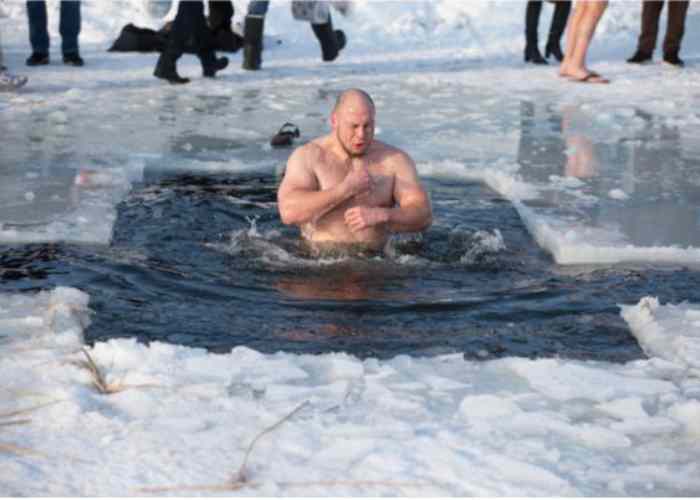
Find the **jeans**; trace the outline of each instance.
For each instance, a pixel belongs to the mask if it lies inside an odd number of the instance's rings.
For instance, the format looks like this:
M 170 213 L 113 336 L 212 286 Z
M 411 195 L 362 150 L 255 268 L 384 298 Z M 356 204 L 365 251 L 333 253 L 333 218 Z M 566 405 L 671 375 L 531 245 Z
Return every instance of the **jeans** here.
M 80 1 L 66 1 L 64 0 L 60 2 L 60 16 L 59 29 L 62 39 L 62 50 L 63 54 L 67 54 L 78 53 L 79 49 L 78 40 L 81 26 Z M 47 26 L 47 17 L 46 2 L 33 0 L 26 3 L 29 23 L 29 33 L 31 46 L 34 53 L 48 54 L 50 41 Z
M 269 0 L 251 0 L 248 5 L 247 15 L 251 16 L 260 17 L 264 18 L 268 10 L 269 4 Z

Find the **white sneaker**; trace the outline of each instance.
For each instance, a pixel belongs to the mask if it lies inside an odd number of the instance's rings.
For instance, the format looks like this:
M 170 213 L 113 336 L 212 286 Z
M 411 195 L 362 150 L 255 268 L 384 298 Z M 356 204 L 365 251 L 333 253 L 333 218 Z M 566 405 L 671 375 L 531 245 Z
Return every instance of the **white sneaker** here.
M 0 71 L 0 91 L 10 91 L 15 90 L 21 87 L 27 83 L 28 79 L 26 76 L 15 75 L 11 73 L 3 67 Z

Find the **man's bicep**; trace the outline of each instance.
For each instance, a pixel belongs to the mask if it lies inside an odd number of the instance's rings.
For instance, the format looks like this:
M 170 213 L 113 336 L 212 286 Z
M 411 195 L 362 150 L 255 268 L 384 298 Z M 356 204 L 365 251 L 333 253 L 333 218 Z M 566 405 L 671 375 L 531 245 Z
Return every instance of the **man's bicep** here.
M 407 158 L 398 165 L 395 172 L 394 193 L 394 197 L 399 206 L 403 206 L 407 203 L 428 203 L 427 193 L 421 183 L 415 165 L 411 159 Z

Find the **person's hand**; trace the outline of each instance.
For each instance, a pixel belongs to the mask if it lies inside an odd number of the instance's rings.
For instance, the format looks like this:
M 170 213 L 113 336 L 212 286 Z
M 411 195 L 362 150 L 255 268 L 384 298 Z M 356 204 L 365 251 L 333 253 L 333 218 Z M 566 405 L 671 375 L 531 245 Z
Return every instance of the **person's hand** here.
M 364 161 L 358 158 L 351 160 L 350 170 L 343 181 L 350 196 L 355 196 L 359 194 L 366 193 L 372 189 L 373 182 L 366 165 Z
M 345 211 L 344 218 L 346 223 L 353 232 L 354 232 L 387 222 L 388 214 L 386 208 L 359 206 L 348 209 Z

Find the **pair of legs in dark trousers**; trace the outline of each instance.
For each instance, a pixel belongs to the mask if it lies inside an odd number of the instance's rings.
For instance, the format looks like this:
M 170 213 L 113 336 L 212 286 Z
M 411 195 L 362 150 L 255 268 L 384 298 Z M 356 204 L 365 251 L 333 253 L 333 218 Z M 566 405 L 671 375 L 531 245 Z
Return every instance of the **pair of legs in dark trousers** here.
M 262 62 L 264 21 L 269 5 L 269 0 L 251 0 L 248 5 L 248 9 L 244 25 L 244 50 L 242 68 L 248 70 L 259 70 Z M 331 17 L 329 12 L 327 21 L 320 24 L 311 24 L 312 29 L 321 47 L 323 61 L 333 61 L 346 44 L 345 34 L 340 30 L 333 30 Z
M 47 10 L 45 1 L 26 1 L 26 6 L 29 24 L 29 36 L 33 54 L 26 62 L 31 65 L 38 64 L 47 64 L 48 60 L 50 40 L 47 25 Z M 79 50 L 78 38 L 81 27 L 80 1 L 60 1 L 60 14 L 59 29 L 62 39 L 62 51 L 65 63 L 78 58 Z
M 659 28 L 659 20 L 664 2 L 663 0 L 642 1 L 641 33 L 638 42 L 637 53 L 627 62 L 644 62 L 651 61 L 655 47 Z M 668 7 L 667 16 L 667 27 L 663 47 L 663 57 L 665 61 L 678 65 L 684 64 L 678 57 L 684 32 L 685 22 L 689 1 L 674 0 L 666 2 Z
M 571 8 L 571 0 L 563 0 L 555 1 L 554 13 L 553 14 L 547 43 L 545 49 L 545 57 L 543 58 L 538 47 L 538 26 L 543 1 L 528 1 L 526 9 L 526 44 L 524 56 L 525 61 L 537 64 L 547 64 L 546 58 L 552 55 L 559 61 L 563 60 L 563 55 L 560 44 L 560 40 L 565 30 L 568 18 Z
M 180 77 L 177 73 L 176 66 L 177 59 L 188 49 L 193 50 L 200 60 L 204 77 L 214 77 L 216 72 L 227 67 L 228 59 L 224 57 L 217 59 L 214 49 L 214 41 L 212 33 L 208 28 L 204 14 L 204 6 L 202 1 L 181 1 L 178 6 L 178 10 L 172 26 L 166 46 L 159 58 L 153 76 L 167 80 L 171 83 L 188 83 L 189 79 Z M 231 2 L 226 2 L 229 6 Z

